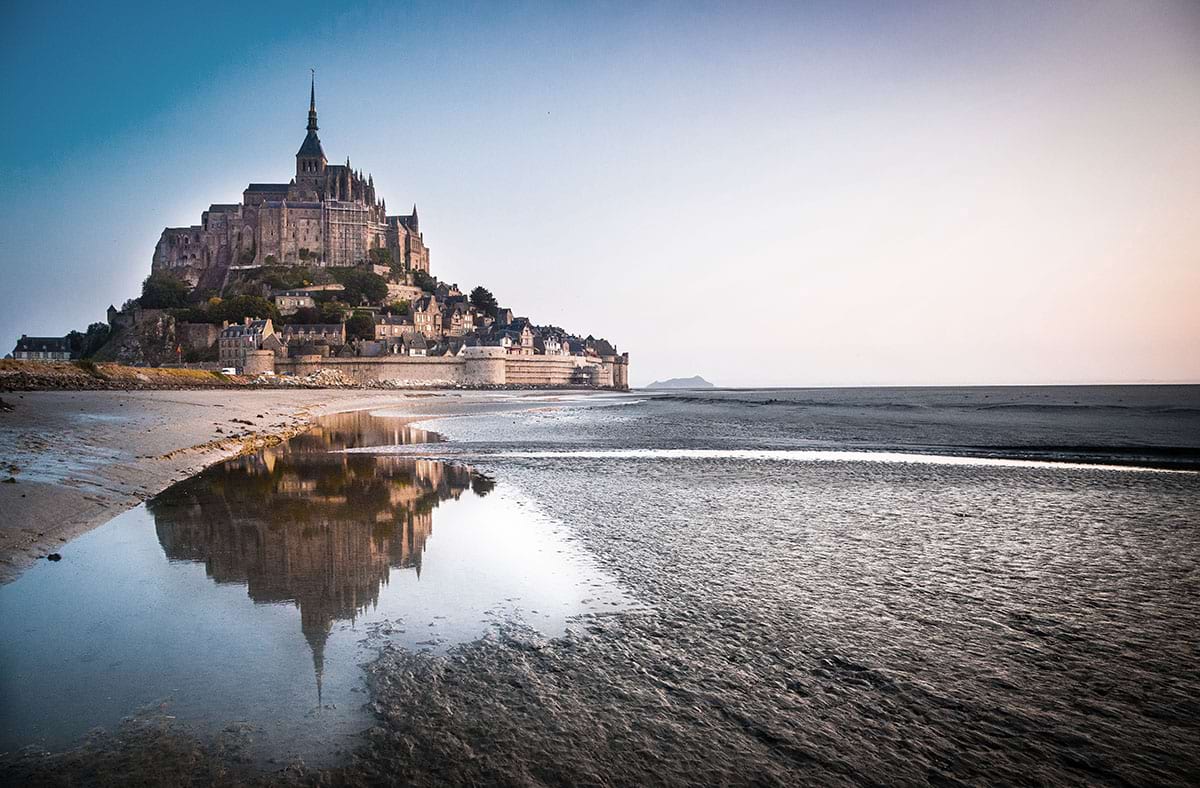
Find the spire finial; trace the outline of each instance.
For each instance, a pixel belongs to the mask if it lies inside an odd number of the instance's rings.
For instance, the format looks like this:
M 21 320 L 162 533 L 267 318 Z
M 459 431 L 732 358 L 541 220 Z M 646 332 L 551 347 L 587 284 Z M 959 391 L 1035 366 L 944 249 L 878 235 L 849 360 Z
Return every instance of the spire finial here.
M 318 129 L 317 122 L 317 116 L 315 104 L 315 69 L 310 69 L 311 74 L 310 97 L 310 107 L 308 115 L 308 124 L 307 129 L 310 131 L 315 131 Z

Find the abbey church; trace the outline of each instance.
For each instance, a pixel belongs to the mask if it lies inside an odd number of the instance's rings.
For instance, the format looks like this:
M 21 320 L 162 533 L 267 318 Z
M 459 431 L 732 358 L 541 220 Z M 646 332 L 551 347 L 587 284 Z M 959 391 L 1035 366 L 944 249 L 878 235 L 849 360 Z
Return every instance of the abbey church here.
M 289 183 L 250 183 L 238 204 L 213 204 L 202 214 L 199 226 L 164 229 L 153 256 L 152 271 L 169 273 L 195 286 L 219 287 L 231 268 L 281 264 L 338 267 L 356 266 L 384 256 L 369 250 L 386 248 L 389 260 L 411 270 L 429 271 L 429 255 L 420 233 L 416 205 L 409 215 L 387 215 L 385 200 L 377 198 L 373 177 L 351 169 L 349 157 L 344 164 L 329 164 L 316 131 L 315 79 L 311 87 L 306 137 L 296 155 L 295 177 Z

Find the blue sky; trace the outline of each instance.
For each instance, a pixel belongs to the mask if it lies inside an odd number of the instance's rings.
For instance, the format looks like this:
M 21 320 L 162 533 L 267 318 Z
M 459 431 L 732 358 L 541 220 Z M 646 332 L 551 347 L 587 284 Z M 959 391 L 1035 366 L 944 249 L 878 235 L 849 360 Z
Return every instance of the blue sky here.
M 260 2 L 241 4 L 124 4 L 119 10 L 30 3 L 6 4 L 0 74 L 5 112 L 0 138 L 9 161 L 0 184 L 0 340 L 81 328 L 137 292 L 162 227 L 194 224 L 209 203 L 237 201 L 247 182 L 288 179 L 305 124 L 308 68 L 316 68 L 321 135 L 328 157 L 370 172 L 393 213 L 418 202 L 435 274 L 466 287 L 484 283 L 521 315 L 608 337 L 633 355 L 634 382 L 697 373 L 726 385 L 796 385 L 1200 380 L 1200 135 L 1200 11 L 1194 3 L 1130 3 L 496 4 L 321 4 Z

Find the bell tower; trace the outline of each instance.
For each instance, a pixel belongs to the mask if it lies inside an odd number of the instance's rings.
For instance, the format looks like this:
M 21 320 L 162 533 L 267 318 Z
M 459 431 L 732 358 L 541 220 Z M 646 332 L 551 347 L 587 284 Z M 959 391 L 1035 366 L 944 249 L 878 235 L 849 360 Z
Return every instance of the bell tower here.
M 315 71 L 313 71 L 310 89 L 310 107 L 308 115 L 307 132 L 304 142 L 296 155 L 296 179 L 297 183 L 307 182 L 312 184 L 323 183 L 325 179 L 325 170 L 327 161 L 317 134 L 318 127 L 315 103 Z

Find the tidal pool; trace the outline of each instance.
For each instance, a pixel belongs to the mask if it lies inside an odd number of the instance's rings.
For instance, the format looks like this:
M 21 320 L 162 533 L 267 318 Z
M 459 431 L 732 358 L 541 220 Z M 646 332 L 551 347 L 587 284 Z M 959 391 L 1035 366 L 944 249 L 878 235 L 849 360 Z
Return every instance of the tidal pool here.
M 362 667 L 387 643 L 436 652 L 483 637 L 504 622 L 520 621 L 552 637 L 564 633 L 572 616 L 625 604 L 615 584 L 555 522 L 540 515 L 530 500 L 463 465 L 407 456 L 346 453 L 348 448 L 424 443 L 438 436 L 408 427 L 400 419 L 353 412 L 323 419 L 315 429 L 272 449 L 215 466 L 61 548 L 62 561 L 40 563 L 0 591 L 0 614 L 6 629 L 0 648 L 0 752 L 31 745 L 52 750 L 70 747 L 94 727 L 115 728 L 125 717 L 166 715 L 202 736 L 236 728 L 247 740 L 247 757 L 263 763 L 302 759 L 309 764 L 333 763 L 358 743 L 360 731 L 371 725 Z

